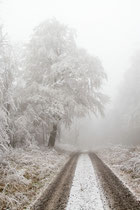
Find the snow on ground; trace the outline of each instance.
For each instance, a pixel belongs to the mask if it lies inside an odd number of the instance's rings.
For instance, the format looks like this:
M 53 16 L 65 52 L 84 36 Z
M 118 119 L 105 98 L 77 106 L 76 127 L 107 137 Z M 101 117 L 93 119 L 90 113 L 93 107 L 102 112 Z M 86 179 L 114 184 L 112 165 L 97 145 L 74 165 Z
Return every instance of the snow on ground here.
M 113 146 L 109 148 L 102 149 L 97 151 L 98 156 L 109 166 L 112 170 L 124 183 L 132 192 L 139 200 L 140 198 L 140 147 L 125 147 L 121 145 L 117 145 L 119 146 Z
M 21 149 L 12 149 L 9 152 L 2 154 L 0 161 L 0 210 L 6 209 L 15 210 L 22 210 L 27 208 L 39 195 L 49 184 L 60 170 L 68 159 L 68 154 L 60 153 L 55 150 L 44 149 L 43 151 L 36 147 L 34 148 L 29 148 L 25 150 Z
M 81 154 L 78 160 L 74 178 L 73 181 L 69 199 L 66 210 L 73 210 L 71 209 L 78 210 L 100 210 L 104 209 L 103 206 L 100 196 L 100 191 L 99 193 L 98 185 L 96 179 L 95 173 L 90 159 L 88 155 L 86 154 Z

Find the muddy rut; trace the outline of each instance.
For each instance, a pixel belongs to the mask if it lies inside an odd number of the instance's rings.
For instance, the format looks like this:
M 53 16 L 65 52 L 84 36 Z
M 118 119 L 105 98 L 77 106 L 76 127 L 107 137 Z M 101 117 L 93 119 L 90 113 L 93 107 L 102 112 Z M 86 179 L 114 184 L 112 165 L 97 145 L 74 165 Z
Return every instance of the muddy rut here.
M 78 154 L 74 154 L 66 164 L 54 181 L 53 183 L 49 185 L 49 186 L 43 194 L 34 205 L 31 209 L 34 210 L 64 210 L 67 204 L 68 198 L 70 191 L 71 186 L 75 170 L 77 161 L 79 155 Z
M 119 179 L 111 170 L 107 165 L 103 163 L 103 162 L 96 154 L 92 153 L 89 155 L 92 161 L 93 165 L 96 170 L 96 174 L 98 178 L 103 191 L 103 193 L 107 201 L 109 209 L 116 210 L 140 210 L 140 201 L 136 200 L 136 199 L 126 186 L 124 186 L 124 185 Z

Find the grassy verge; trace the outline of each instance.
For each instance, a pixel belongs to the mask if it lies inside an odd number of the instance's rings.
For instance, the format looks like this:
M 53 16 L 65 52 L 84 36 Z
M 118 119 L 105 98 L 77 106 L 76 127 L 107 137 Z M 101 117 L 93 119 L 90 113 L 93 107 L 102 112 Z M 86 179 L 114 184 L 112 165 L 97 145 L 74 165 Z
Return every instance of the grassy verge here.
M 35 200 L 45 187 L 50 183 L 66 162 L 68 158 L 68 154 L 64 153 L 55 151 L 57 150 L 46 150 L 42 151 L 37 148 L 31 148 L 24 150 L 20 149 L 16 149 L 6 152 L 1 155 L 0 164 L 0 210 L 8 209 L 17 210 L 25 209 Z

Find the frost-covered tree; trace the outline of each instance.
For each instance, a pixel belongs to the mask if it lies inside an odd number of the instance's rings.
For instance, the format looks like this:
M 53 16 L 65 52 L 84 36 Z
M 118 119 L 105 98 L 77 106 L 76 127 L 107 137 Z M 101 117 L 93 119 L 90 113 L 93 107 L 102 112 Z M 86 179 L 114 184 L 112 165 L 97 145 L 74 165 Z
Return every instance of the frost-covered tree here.
M 104 104 L 108 98 L 99 91 L 103 81 L 106 77 L 101 64 L 98 59 L 90 55 L 84 50 L 77 47 L 73 30 L 53 19 L 42 23 L 37 27 L 35 29 L 31 39 L 27 47 L 26 52 L 25 77 L 26 82 L 24 96 L 24 109 L 32 119 L 32 123 L 40 130 L 42 126 L 43 136 L 50 135 L 49 140 L 49 146 L 54 146 L 57 132 L 57 126 L 62 122 L 69 125 L 72 121 L 73 117 L 80 117 L 86 115 L 89 111 L 93 111 L 96 115 L 98 111 L 103 114 Z
M 115 116 L 116 111 L 117 113 L 117 117 L 116 121 L 118 125 L 114 130 L 116 129 L 120 136 L 128 142 L 134 143 L 135 142 L 139 143 L 140 127 L 140 96 L 139 98 L 140 92 L 140 52 L 138 52 L 134 55 L 132 59 L 132 63 L 129 69 L 125 72 L 123 82 L 121 86 L 120 91 L 118 98 L 116 102 L 116 109 L 114 115 Z
M 10 143 L 12 144 L 12 119 L 11 115 L 13 110 L 15 109 L 13 97 L 13 73 L 16 65 L 15 64 L 14 56 L 13 53 L 12 48 L 9 42 L 8 41 L 7 36 L 4 34 L 2 25 L 1 27 L 0 25 L 0 111 L 1 115 L 0 122 L 0 138 L 1 148 L 3 144 L 4 145 L 6 145 L 4 147 Z

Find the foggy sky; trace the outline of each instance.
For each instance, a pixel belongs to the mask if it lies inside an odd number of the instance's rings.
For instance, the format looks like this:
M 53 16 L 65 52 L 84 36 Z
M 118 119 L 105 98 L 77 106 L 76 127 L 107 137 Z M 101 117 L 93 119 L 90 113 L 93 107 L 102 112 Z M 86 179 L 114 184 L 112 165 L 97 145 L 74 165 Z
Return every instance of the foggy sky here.
M 19 0 L 2 0 L 3 4 L 0 7 L 0 16 L 9 35 L 13 41 L 24 41 L 28 39 L 34 27 L 42 21 L 46 19 L 54 17 L 62 23 L 64 23 L 76 29 L 77 33 L 77 41 L 78 45 L 87 49 L 92 54 L 99 57 L 108 76 L 108 83 L 104 91 L 113 96 L 117 93 L 118 87 L 122 78 L 124 71 L 126 71 L 129 66 L 131 57 L 137 49 L 140 49 L 140 0 L 68 0 Z

